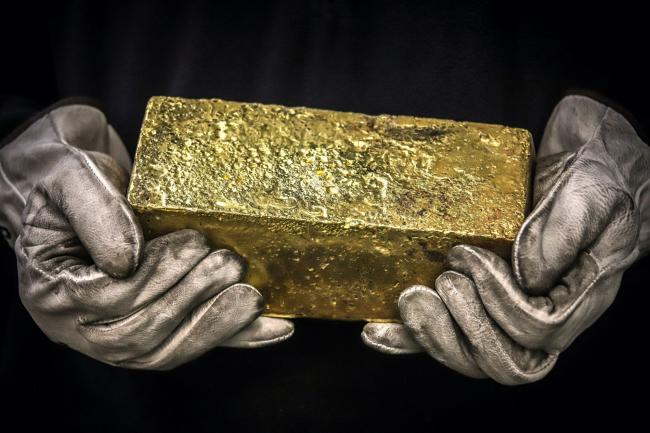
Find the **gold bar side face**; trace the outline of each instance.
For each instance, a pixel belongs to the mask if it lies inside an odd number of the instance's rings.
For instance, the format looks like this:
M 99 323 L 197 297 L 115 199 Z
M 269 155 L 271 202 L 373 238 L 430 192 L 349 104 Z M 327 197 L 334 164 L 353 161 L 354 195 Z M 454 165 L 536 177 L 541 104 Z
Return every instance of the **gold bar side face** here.
M 447 250 L 455 244 L 468 243 L 488 248 L 506 257 L 528 209 L 533 144 L 529 131 L 504 126 L 405 116 L 371 115 L 306 108 L 204 99 L 153 97 L 148 104 L 141 130 L 127 198 L 141 220 L 147 239 L 185 227 L 205 232 L 214 247 L 231 248 L 246 258 L 250 267 L 246 279 L 265 296 L 267 315 L 352 320 L 400 321 L 396 303 L 400 292 L 412 284 L 432 285 L 443 269 Z

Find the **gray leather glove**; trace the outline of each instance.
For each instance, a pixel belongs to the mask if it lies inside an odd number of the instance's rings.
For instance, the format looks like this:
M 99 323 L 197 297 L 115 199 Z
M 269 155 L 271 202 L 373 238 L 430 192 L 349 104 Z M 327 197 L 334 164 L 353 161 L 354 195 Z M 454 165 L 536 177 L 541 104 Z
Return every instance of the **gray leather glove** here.
M 257 347 L 285 340 L 293 334 L 293 324 L 286 320 L 258 317 L 264 305 L 260 293 L 250 285 L 239 283 L 245 274 L 245 261 L 235 253 L 225 249 L 211 251 L 204 236 L 194 230 L 182 230 L 145 242 L 138 222 L 125 197 L 131 160 L 123 144 L 100 110 L 88 105 L 72 104 L 51 109 L 10 140 L 0 151 L 0 224 L 17 257 L 21 300 L 37 324 L 49 338 L 108 364 L 137 369 L 170 369 L 194 358 L 216 346 Z
M 361 338 L 371 347 L 387 353 L 411 353 L 424 350 L 446 366 L 472 377 L 490 377 L 503 384 L 518 384 L 539 380 L 551 370 L 560 354 L 610 306 L 619 288 L 623 272 L 650 247 L 650 150 L 623 116 L 611 108 L 584 96 L 568 96 L 557 105 L 547 125 L 538 156 L 534 190 L 534 209 L 526 219 L 515 240 L 512 251 L 512 265 L 486 249 L 465 245 L 454 246 L 447 255 L 451 271 L 444 272 L 435 282 L 435 290 L 424 286 L 409 287 L 399 297 L 399 308 L 404 324 L 367 324 Z

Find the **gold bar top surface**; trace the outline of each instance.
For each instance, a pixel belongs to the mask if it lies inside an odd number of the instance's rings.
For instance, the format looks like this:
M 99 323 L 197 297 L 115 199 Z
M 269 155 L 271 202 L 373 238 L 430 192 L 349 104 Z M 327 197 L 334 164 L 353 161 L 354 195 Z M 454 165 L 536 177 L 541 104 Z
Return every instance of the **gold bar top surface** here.
M 249 261 L 247 280 L 265 295 L 266 314 L 278 316 L 391 321 L 399 320 L 395 302 L 400 292 L 411 284 L 431 284 L 444 267 L 444 256 L 450 245 L 473 242 L 506 256 L 526 213 L 533 147 L 529 131 L 498 125 L 393 115 L 376 116 L 318 109 L 206 99 L 152 97 L 147 105 L 127 198 L 140 218 L 148 238 L 185 227 L 204 231 L 215 247 L 231 247 Z

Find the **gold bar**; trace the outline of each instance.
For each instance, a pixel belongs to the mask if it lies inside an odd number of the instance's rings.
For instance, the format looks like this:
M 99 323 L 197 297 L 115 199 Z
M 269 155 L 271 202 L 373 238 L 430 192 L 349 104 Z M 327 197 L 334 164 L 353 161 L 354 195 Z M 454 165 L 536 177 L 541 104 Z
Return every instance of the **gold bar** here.
M 453 244 L 468 243 L 486 247 L 506 257 L 527 212 L 533 147 L 529 131 L 496 125 L 403 116 L 362 114 L 218 100 L 152 97 L 146 109 L 127 198 L 139 216 L 148 238 L 185 227 L 206 233 L 214 247 L 231 247 L 250 262 L 246 281 L 257 287 L 266 298 L 266 315 L 351 320 L 399 321 L 396 300 L 402 290 L 415 283 L 431 285 L 444 268 L 445 253 Z

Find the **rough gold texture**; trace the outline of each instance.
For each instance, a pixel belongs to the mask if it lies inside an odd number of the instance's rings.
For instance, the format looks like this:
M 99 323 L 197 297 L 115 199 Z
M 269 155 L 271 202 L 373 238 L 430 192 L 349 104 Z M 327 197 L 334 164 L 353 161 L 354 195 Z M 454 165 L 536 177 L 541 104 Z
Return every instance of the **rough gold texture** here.
M 246 281 L 257 287 L 266 298 L 266 315 L 354 320 L 399 321 L 396 299 L 402 290 L 415 283 L 430 285 L 443 270 L 446 251 L 454 244 L 469 243 L 486 247 L 506 257 L 526 213 L 533 146 L 530 134 L 525 130 L 496 125 L 391 115 L 370 116 L 362 114 L 218 100 L 154 97 L 148 102 L 127 197 L 140 217 L 148 238 L 182 228 L 194 228 L 208 235 L 214 247 L 231 247 L 250 263 Z

